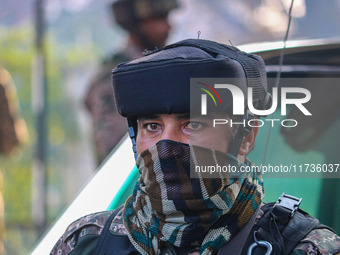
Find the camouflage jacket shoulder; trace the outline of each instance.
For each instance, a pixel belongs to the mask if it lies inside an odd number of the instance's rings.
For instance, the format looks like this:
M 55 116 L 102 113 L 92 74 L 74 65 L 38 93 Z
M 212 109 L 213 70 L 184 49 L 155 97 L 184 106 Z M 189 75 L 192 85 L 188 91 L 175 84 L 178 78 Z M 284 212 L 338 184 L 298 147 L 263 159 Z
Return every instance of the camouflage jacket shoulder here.
M 92 214 L 83 217 L 72 223 L 66 230 L 62 237 L 58 241 L 49 255 L 85 254 L 92 254 L 96 246 L 99 237 L 104 227 L 107 220 L 114 211 L 105 211 Z M 290 254 L 291 255 L 333 255 L 335 254 L 340 255 L 340 237 L 328 229 L 324 228 L 320 229 L 316 229 L 312 231 L 304 238 L 300 242 Z M 121 224 L 117 224 L 114 219 L 110 227 L 110 231 L 113 225 L 115 227 L 114 231 L 123 234 L 126 232 L 121 228 L 125 227 Z
M 340 255 L 340 237 L 336 234 L 328 229 L 325 228 L 321 229 L 317 229 L 313 230 L 303 239 L 300 242 L 291 254 L 292 255 L 296 255 L 305 254 L 310 255 L 319 254 L 326 255 L 331 255 L 335 254 Z
M 73 252 L 79 252 L 76 254 L 92 254 L 93 251 L 97 243 L 99 237 L 104 227 L 107 220 L 114 211 L 104 211 L 101 212 L 90 214 L 78 219 L 69 225 L 65 232 L 59 239 L 50 253 L 50 255 L 70 254 Z

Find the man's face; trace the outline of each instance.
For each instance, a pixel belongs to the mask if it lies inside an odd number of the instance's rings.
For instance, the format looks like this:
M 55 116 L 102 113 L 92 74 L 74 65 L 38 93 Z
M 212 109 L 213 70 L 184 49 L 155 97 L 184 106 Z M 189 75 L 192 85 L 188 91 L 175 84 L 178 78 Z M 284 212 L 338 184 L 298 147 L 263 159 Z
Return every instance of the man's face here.
M 171 27 L 167 19 L 167 15 L 162 17 L 155 17 L 147 19 L 143 21 L 139 24 L 139 28 L 155 46 L 159 47 L 163 47 L 165 44 L 169 34 Z
M 212 149 L 224 152 L 228 152 L 228 146 L 230 142 L 232 131 L 231 127 L 227 125 L 218 125 L 213 128 L 211 119 L 199 117 L 190 119 L 190 113 L 186 114 L 161 114 L 149 116 L 143 116 L 138 119 L 137 148 L 137 153 L 139 154 L 143 151 L 156 144 L 158 141 L 167 139 L 170 140 L 180 142 Z

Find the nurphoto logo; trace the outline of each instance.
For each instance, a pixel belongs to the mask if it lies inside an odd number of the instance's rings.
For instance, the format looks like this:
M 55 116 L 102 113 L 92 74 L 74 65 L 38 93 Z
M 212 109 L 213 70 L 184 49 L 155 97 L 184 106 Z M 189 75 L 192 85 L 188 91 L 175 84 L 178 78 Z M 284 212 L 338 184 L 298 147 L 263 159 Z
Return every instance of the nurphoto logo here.
M 269 109 L 257 109 L 254 105 L 254 92 L 252 87 L 248 87 L 246 92 L 247 94 L 247 101 L 245 98 L 244 91 L 235 85 L 227 83 L 215 83 L 210 85 L 206 82 L 196 82 L 196 86 L 199 85 L 198 88 L 202 91 L 200 100 L 201 110 L 200 114 L 203 116 L 215 111 L 217 109 L 209 109 L 208 100 L 212 100 L 214 107 L 222 107 L 227 104 L 222 100 L 228 96 L 232 98 L 232 116 L 245 116 L 249 113 L 253 116 L 267 116 L 275 112 L 280 107 L 280 116 L 287 116 L 287 108 L 293 106 L 297 107 L 302 114 L 306 116 L 312 116 L 312 113 L 306 108 L 305 104 L 309 102 L 311 98 L 311 94 L 308 89 L 299 87 L 280 87 L 282 88 L 273 87 L 271 92 L 272 98 L 272 103 Z M 213 119 L 213 126 L 220 125 L 230 124 L 230 126 L 235 125 L 241 125 L 253 127 L 261 127 L 267 123 L 274 127 L 275 123 L 279 123 L 284 127 L 294 127 L 298 125 L 298 121 L 295 119 L 279 119 L 267 118 L 263 119 L 257 118 L 252 119 L 243 117 L 243 121 L 236 122 L 229 118 L 219 118 Z

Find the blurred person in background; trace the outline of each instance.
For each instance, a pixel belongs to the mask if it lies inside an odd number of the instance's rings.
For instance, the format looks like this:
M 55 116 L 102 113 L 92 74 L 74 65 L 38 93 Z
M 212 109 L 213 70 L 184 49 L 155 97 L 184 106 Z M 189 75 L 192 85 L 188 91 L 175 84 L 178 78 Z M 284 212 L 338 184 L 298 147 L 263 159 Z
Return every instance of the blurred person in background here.
M 115 104 L 113 98 L 111 83 L 111 70 L 119 63 L 144 56 L 143 52 L 147 50 L 152 50 L 164 46 L 168 37 L 171 27 L 168 21 L 168 13 L 179 6 L 176 0 L 117 0 L 112 5 L 112 9 L 115 20 L 122 28 L 128 32 L 128 37 L 126 45 L 124 49 L 106 58 L 100 67 L 99 70 L 91 82 L 85 100 L 85 104 L 91 115 L 93 126 L 93 138 L 95 147 L 97 163 L 100 164 L 124 135 L 127 131 L 126 120 L 120 116 L 115 108 Z
M 18 100 L 15 87 L 10 76 L 9 72 L 0 66 L 0 156 L 5 156 L 7 157 L 14 153 L 18 148 L 19 145 L 27 140 L 27 131 L 25 122 L 19 116 L 19 111 Z M 4 214 L 3 187 L 3 176 L 2 172 L 3 170 L 0 166 L 0 253 L 1 255 L 5 254 L 3 242 L 4 226 Z

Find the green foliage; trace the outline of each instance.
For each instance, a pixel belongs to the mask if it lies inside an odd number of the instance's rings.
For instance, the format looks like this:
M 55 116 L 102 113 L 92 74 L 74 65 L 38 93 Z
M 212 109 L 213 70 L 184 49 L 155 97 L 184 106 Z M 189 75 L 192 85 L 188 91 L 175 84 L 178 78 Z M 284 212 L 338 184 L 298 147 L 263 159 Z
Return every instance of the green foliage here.
M 22 154 L 16 156 L 9 160 L 7 159 L 1 159 L 3 168 L 4 182 L 4 195 L 5 207 L 6 211 L 5 218 L 6 224 L 22 224 L 26 227 L 30 226 L 30 218 L 31 182 L 31 164 L 26 164 L 31 161 L 31 155 L 26 155 Z M 23 150 L 28 152 L 28 149 Z

